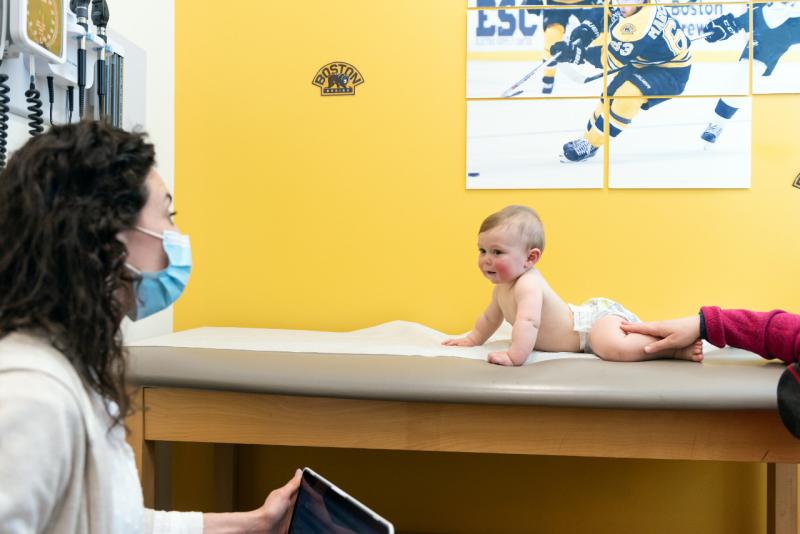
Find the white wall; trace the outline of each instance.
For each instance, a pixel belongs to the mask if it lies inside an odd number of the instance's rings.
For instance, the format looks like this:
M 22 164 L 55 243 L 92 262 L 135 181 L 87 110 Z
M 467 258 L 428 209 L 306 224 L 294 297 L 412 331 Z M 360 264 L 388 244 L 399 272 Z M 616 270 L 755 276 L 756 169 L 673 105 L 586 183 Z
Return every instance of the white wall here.
M 108 0 L 110 15 L 108 33 L 119 34 L 146 52 L 145 128 L 156 148 L 157 168 L 170 190 L 174 190 L 174 127 L 175 7 L 174 0 Z M 172 308 L 137 323 L 126 322 L 123 327 L 126 339 L 130 341 L 172 332 Z

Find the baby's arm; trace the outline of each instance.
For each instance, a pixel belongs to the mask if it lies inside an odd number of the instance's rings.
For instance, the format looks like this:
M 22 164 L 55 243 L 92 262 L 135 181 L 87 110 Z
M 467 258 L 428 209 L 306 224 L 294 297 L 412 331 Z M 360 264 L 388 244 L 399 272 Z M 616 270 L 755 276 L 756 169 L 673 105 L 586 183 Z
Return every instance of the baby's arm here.
M 534 348 L 538 334 L 541 318 L 543 295 L 541 286 L 535 278 L 519 279 L 514 288 L 514 294 L 517 305 L 517 310 L 512 329 L 512 341 L 511 346 L 507 352 L 498 352 L 490 353 L 488 361 L 495 364 L 520 366 L 525 362 Z
M 494 292 L 490 304 L 478 319 L 472 331 L 466 336 L 462 338 L 449 339 L 442 342 L 443 345 L 452 346 L 473 346 L 482 345 L 499 327 L 503 320 L 503 316 Z

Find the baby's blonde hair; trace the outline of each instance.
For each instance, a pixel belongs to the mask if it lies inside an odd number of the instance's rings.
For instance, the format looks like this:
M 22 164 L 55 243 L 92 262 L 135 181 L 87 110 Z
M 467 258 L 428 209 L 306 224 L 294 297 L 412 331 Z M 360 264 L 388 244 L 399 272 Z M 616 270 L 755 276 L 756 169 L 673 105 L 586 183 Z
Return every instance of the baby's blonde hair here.
M 482 223 L 479 230 L 479 234 L 502 225 L 507 224 L 519 232 L 521 238 L 525 244 L 527 249 L 537 248 L 543 252 L 545 241 L 544 230 L 542 222 L 537 213 L 532 209 L 525 206 L 515 205 L 511 205 L 506 207 L 499 211 L 488 216 Z

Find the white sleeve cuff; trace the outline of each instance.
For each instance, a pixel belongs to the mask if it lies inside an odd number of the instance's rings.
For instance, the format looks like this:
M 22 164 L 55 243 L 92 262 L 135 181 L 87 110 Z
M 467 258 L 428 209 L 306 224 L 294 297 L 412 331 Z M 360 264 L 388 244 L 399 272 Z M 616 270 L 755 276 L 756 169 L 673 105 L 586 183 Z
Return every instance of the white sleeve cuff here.
M 203 514 L 199 512 L 174 512 L 145 510 L 146 526 L 145 532 L 155 534 L 202 534 L 203 530 Z

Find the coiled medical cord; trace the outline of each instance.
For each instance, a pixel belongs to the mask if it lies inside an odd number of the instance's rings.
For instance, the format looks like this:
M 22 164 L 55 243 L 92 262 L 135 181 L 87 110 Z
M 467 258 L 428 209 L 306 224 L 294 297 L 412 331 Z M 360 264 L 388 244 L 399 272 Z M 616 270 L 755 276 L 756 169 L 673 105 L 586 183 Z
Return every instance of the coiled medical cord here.
M 9 76 L 0 72 L 0 171 L 4 168 L 6 164 L 9 114 L 10 109 L 9 104 L 11 99 L 8 95 L 11 89 L 7 83 Z
M 44 131 L 43 125 L 45 121 L 41 118 L 45 115 L 42 110 L 43 105 L 40 92 L 36 89 L 35 80 L 35 76 L 31 76 L 29 89 L 25 93 L 26 101 L 28 105 L 29 132 L 32 137 L 40 134 Z
M 9 104 L 11 99 L 9 98 L 10 88 L 8 84 L 9 76 L 4 73 L 0 73 L 0 170 L 4 169 L 6 164 L 9 125 L 8 127 L 10 109 Z M 8 20 L 10 7 L 8 2 L 2 1 L 0 5 L 2 9 L 2 17 L 3 23 L 0 29 L 0 66 L 2 63 L 7 45 L 7 35 L 8 25 L 6 21 Z

